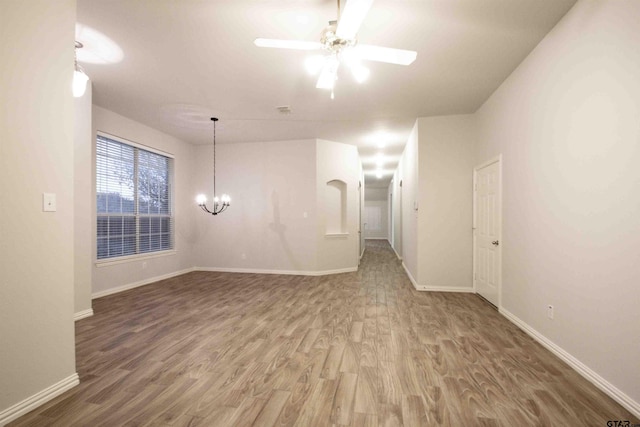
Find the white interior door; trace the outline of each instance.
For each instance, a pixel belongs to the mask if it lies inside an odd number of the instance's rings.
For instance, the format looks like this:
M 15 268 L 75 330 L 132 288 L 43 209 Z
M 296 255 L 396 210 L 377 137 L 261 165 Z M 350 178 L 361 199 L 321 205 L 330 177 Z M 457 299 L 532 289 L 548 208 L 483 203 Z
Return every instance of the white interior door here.
M 475 169 L 474 174 L 474 285 L 476 292 L 497 307 L 500 307 L 501 259 L 501 161 L 498 159 Z
M 382 226 L 382 210 L 381 206 L 377 205 L 370 205 L 365 207 L 365 239 L 379 238 L 379 236 Z

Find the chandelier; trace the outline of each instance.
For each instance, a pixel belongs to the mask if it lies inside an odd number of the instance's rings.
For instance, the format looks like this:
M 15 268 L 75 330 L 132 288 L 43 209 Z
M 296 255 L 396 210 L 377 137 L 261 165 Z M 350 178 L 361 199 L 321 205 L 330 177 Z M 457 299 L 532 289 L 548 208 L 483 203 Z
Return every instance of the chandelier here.
M 73 96 L 76 97 L 82 97 L 86 90 L 87 83 L 89 79 L 82 67 L 78 64 L 76 52 L 77 52 L 77 49 L 83 48 L 83 44 L 81 42 L 75 41 L 74 62 L 74 73 L 72 86 Z
M 230 198 L 227 194 L 223 194 L 219 199 L 216 195 L 216 183 L 215 169 L 216 163 L 216 123 L 219 119 L 212 116 L 211 120 L 214 123 L 213 138 L 213 206 L 210 210 L 206 205 L 207 199 L 205 195 L 203 194 L 198 195 L 196 199 L 198 206 L 204 211 L 213 215 L 216 215 L 226 210 L 230 205 Z

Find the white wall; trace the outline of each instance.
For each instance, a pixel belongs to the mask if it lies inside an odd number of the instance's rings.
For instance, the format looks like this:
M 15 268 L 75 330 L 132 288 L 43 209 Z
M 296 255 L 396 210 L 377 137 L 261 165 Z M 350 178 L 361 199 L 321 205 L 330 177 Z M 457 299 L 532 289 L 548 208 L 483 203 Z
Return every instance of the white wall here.
M 458 115 L 423 118 L 418 119 L 419 181 L 418 251 L 419 275 L 416 279 L 421 287 L 442 290 L 469 290 L 473 287 L 472 274 L 473 234 L 472 236 L 474 146 L 475 132 L 474 117 L 470 115 Z
M 402 247 L 401 255 L 403 259 L 403 264 L 413 281 L 417 281 L 420 267 L 418 263 L 418 239 L 419 225 L 418 220 L 419 204 L 418 159 L 418 133 L 419 123 L 416 121 L 405 147 L 400 163 L 402 187 L 401 192 L 401 217 L 400 222 L 402 233 L 401 241 Z
M 92 237 L 92 233 L 95 216 L 92 202 L 94 194 L 92 183 L 93 170 L 92 153 L 94 142 L 92 123 L 92 86 L 89 80 L 85 94 L 81 97 L 74 98 L 75 117 L 74 122 L 74 301 L 75 299 L 74 310 L 78 317 L 84 317 L 91 314 L 92 274 L 92 246 L 95 241 Z
M 228 193 L 233 202 L 228 211 L 216 216 L 202 212 L 195 202 L 195 195 L 205 193 L 211 200 L 213 189 L 213 145 L 193 146 L 100 107 L 94 106 L 94 132 L 101 131 L 175 155 L 176 254 L 135 260 L 93 267 L 93 297 L 104 295 L 192 269 L 243 271 L 317 273 L 356 268 L 358 263 L 358 196 L 359 158 L 355 146 L 324 141 L 309 140 L 238 144 L 217 144 L 217 194 Z M 327 180 L 340 179 L 347 184 L 346 234 L 335 239 L 326 239 L 326 201 L 318 196 L 321 187 L 324 195 Z M 95 238 L 92 239 L 92 253 L 95 260 Z
M 389 239 L 389 212 L 388 193 L 387 188 L 374 188 L 368 187 L 365 191 L 364 216 L 364 221 L 366 225 L 364 229 L 364 235 L 366 239 Z M 373 213 L 377 216 L 379 216 L 379 222 L 376 227 L 375 221 L 373 221 L 369 216 L 369 212 Z
M 356 146 L 323 140 L 317 140 L 316 149 L 316 172 L 318 224 L 317 229 L 317 270 L 322 271 L 330 271 L 352 269 L 356 269 L 358 265 L 358 255 L 359 239 L 358 228 L 359 166 L 360 161 Z M 346 234 L 342 236 L 326 236 L 326 214 L 323 196 L 327 181 L 340 180 L 346 183 Z
M 216 216 L 205 214 L 192 202 L 189 206 L 194 213 L 197 230 L 193 256 L 195 266 L 199 268 L 242 269 L 272 271 L 316 271 L 317 214 L 316 185 L 316 140 L 292 141 L 234 144 L 217 144 L 216 188 L 218 193 L 229 193 L 232 203 L 227 211 Z M 192 191 L 194 198 L 197 193 L 205 193 L 210 200 L 213 192 L 213 145 L 196 147 L 195 179 Z
M 640 244 L 640 55 L 640 1 L 613 0 L 605 2 L 580 1 L 572 9 L 478 111 L 479 136 L 475 164 L 503 153 L 503 265 L 502 308 L 585 365 L 587 371 L 610 386 L 613 394 L 640 413 L 640 346 L 638 340 L 640 336 L 640 274 L 638 251 Z M 546 304 L 555 306 L 555 320 L 546 319 Z
M 93 266 L 93 295 L 98 296 L 113 292 L 131 285 L 183 271 L 193 266 L 192 251 L 196 231 L 193 223 L 197 208 L 193 192 L 194 184 L 193 177 L 195 149 L 192 145 L 108 110 L 94 105 L 93 110 L 93 138 L 100 131 L 174 155 L 174 183 L 175 241 L 175 254 L 160 256 L 150 254 L 151 258 L 141 258 L 118 264 Z M 93 143 L 92 170 L 93 193 L 92 200 L 93 223 L 92 236 L 92 260 L 96 260 L 95 217 L 95 142 Z
M 24 0 L 0 3 L 0 189 L 0 425 L 12 418 L 26 399 L 50 387 L 52 396 L 76 384 L 74 336 L 74 242 L 73 238 L 74 102 L 71 92 L 74 46 L 75 1 Z M 57 212 L 43 212 L 42 194 L 46 192 L 55 193 L 57 198 Z
M 393 187 L 384 191 L 385 196 L 389 190 L 393 196 L 394 224 L 394 248 L 401 247 L 402 251 L 398 253 L 402 258 L 405 267 L 415 285 L 421 289 L 461 291 L 472 291 L 472 237 L 473 196 L 472 187 L 474 162 L 475 118 L 469 115 L 421 118 L 417 120 L 411 133 L 392 183 Z
M 216 186 L 218 193 L 229 193 L 233 203 L 226 212 L 216 216 L 205 214 L 194 205 L 197 238 L 192 252 L 196 269 L 312 274 L 356 268 L 358 264 L 358 205 L 359 159 L 356 147 L 349 145 L 319 140 L 299 140 L 236 144 L 217 144 Z M 333 187 L 328 189 L 326 183 L 333 180 L 340 180 L 346 184 L 346 200 L 345 233 L 326 238 L 328 220 L 333 234 L 341 218 L 326 218 L 333 210 L 327 206 L 327 191 L 338 191 Z M 197 192 L 205 192 L 211 200 L 213 180 L 212 163 L 213 159 L 212 146 L 198 146 L 196 150 L 194 197 Z

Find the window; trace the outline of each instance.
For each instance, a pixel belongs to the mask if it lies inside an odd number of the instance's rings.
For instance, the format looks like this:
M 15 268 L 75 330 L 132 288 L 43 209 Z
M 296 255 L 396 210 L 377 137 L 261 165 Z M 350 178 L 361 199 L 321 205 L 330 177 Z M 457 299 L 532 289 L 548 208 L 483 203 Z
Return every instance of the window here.
M 98 134 L 96 145 L 97 245 L 97 260 L 142 254 L 173 249 L 172 178 L 172 158 Z

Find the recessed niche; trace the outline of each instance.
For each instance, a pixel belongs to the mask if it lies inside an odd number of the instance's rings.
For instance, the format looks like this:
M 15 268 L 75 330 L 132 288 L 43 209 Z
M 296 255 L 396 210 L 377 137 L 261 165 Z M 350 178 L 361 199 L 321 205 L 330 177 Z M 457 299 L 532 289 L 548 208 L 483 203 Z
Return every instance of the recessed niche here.
M 326 183 L 325 190 L 324 204 L 326 215 L 326 235 L 332 235 L 347 234 L 347 211 L 346 207 L 347 185 L 344 181 L 338 180 L 331 180 Z

